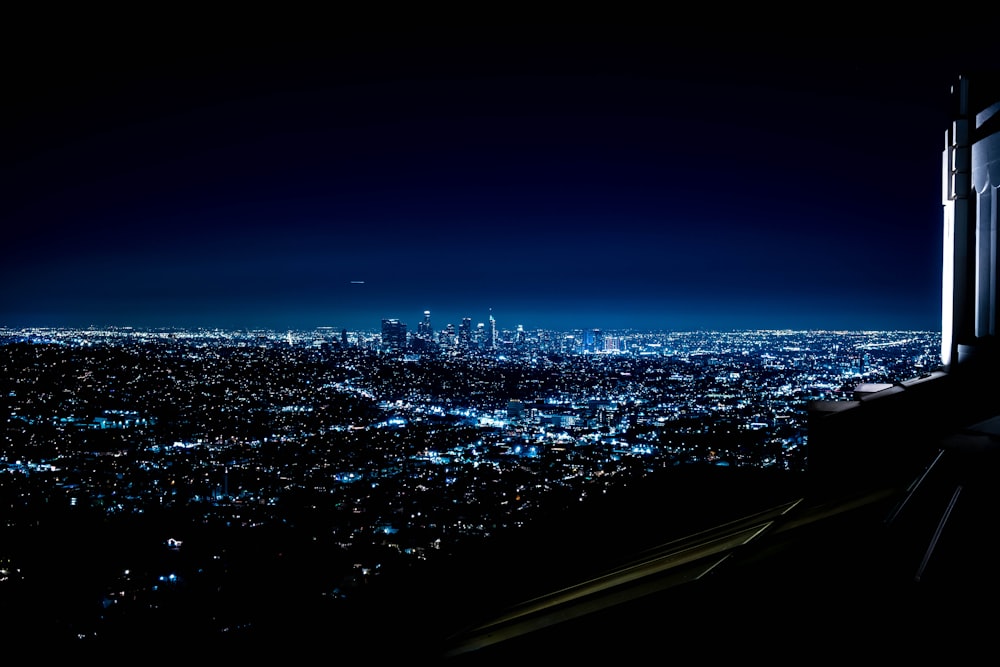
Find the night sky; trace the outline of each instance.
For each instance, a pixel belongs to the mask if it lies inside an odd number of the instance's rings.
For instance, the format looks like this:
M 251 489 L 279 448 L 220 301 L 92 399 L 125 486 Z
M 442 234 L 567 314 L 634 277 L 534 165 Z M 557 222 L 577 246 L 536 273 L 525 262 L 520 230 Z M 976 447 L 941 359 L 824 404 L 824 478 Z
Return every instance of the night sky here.
M 940 329 L 940 164 L 951 86 L 964 62 L 921 47 L 883 51 L 849 39 L 831 43 L 680 38 L 684 30 L 578 27 L 437 31 L 334 26 L 309 32 L 75 30 L 69 26 L 25 31 L 4 47 L 5 92 L 0 202 L 5 241 L 0 274 L 0 326 L 88 326 L 378 329 L 382 317 L 400 318 L 413 331 L 427 309 L 436 328 L 495 316 L 498 328 L 772 329 Z

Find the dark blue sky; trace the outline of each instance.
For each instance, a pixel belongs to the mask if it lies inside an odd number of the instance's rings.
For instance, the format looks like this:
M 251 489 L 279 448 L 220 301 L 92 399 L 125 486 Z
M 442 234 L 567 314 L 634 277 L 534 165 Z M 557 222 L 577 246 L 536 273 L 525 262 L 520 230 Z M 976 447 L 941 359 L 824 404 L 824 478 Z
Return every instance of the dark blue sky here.
M 940 158 L 948 111 L 948 88 L 964 63 L 920 48 L 883 52 L 857 43 L 707 41 L 681 46 L 656 29 L 541 28 L 462 33 L 353 30 L 225 37 L 210 32 L 162 34 L 40 31 L 5 51 L 10 105 L 4 112 L 0 204 L 5 230 L 0 326 L 176 326 L 377 329 L 383 316 L 400 318 L 412 328 L 429 309 L 434 327 L 495 316 L 499 327 L 716 329 L 721 328 L 936 329 L 940 328 Z

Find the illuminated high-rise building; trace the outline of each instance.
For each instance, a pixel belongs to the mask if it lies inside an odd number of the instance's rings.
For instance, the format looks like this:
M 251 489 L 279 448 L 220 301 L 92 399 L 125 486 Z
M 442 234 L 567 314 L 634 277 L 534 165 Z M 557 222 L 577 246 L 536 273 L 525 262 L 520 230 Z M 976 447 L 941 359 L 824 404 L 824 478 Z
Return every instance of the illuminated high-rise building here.
M 485 345 L 490 349 L 496 349 L 497 345 L 497 338 L 498 334 L 495 320 L 492 313 L 492 308 L 490 311 L 486 333 Z
M 473 344 L 471 318 L 465 317 L 461 322 L 458 335 L 458 344 L 460 348 L 465 349 L 471 348 Z
M 425 309 L 423 320 L 418 325 L 418 334 L 421 338 L 430 339 L 432 338 L 433 332 L 430 319 L 430 311 Z
M 406 324 L 394 318 L 384 318 L 382 321 L 382 344 L 383 348 L 390 349 L 401 350 L 406 348 Z

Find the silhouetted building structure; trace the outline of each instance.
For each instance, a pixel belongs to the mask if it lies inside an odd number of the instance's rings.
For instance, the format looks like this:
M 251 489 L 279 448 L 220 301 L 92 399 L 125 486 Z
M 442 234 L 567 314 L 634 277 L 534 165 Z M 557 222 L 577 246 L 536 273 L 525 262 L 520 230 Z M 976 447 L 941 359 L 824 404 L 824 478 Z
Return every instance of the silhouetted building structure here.
M 461 349 L 470 349 L 473 345 L 472 325 L 471 318 L 466 317 L 463 318 L 459 328 L 458 339 L 458 344 Z
M 433 331 L 430 318 L 430 311 L 425 310 L 424 313 L 423 320 L 418 325 L 418 335 L 423 338 L 432 339 Z
M 407 338 L 406 324 L 394 318 L 387 318 L 382 320 L 381 332 L 382 348 L 397 350 L 402 350 L 406 348 Z
M 998 254 L 998 188 L 1000 184 L 1000 105 L 994 81 L 962 77 L 953 89 L 954 119 L 946 132 L 943 152 L 942 203 L 944 208 L 942 305 L 942 361 L 945 369 L 954 370 L 974 357 L 996 356 L 998 326 L 1000 258 Z

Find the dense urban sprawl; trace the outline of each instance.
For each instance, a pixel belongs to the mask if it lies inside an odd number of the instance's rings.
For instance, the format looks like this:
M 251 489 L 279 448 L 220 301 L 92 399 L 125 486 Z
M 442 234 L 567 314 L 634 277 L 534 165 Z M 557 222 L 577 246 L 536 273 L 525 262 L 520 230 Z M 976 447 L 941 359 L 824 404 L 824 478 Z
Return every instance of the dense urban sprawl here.
M 306 331 L 0 329 L 0 360 L 5 411 L 0 467 L 0 585 L 18 605 L 45 605 L 52 630 L 87 640 L 163 617 L 163 610 L 182 608 L 185 624 L 218 633 L 254 624 L 254 612 L 296 589 L 296 599 L 347 600 L 386 572 L 441 558 L 667 468 L 692 465 L 804 471 L 809 463 L 805 408 L 810 400 L 850 399 L 861 386 L 880 387 L 928 373 L 939 364 L 940 336 L 937 332 L 743 331 L 730 332 L 508 331 L 432 337 L 429 326 L 408 337 L 328 328 Z M 65 572 L 59 556 L 69 544 L 81 569 Z

